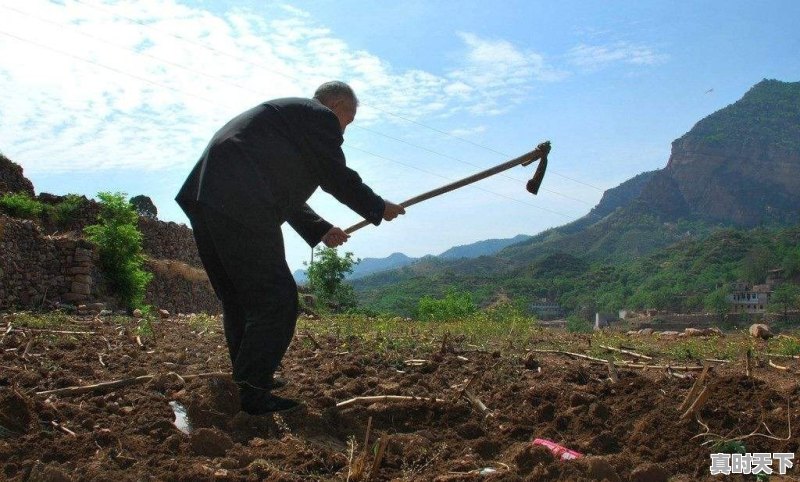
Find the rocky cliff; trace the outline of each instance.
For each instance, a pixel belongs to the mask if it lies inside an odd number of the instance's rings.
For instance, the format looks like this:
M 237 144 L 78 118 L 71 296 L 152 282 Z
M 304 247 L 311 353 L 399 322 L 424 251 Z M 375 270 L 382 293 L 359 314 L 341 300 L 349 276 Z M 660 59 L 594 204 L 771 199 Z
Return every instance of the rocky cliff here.
M 737 102 L 701 120 L 686 134 L 673 142 L 671 156 L 665 169 L 659 173 L 643 191 L 641 201 L 659 212 L 671 216 L 685 217 L 692 215 L 704 220 L 750 226 L 767 223 L 792 223 L 800 220 L 800 149 L 800 82 L 782 82 L 774 80 L 764 80 L 753 87 Z

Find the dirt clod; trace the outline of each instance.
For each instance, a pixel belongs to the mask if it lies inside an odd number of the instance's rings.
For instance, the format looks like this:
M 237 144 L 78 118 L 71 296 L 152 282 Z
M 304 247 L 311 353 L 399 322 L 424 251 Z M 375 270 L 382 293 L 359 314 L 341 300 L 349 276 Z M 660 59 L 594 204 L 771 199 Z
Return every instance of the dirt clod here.
M 229 449 L 234 445 L 229 435 L 216 429 L 202 428 L 195 431 L 191 436 L 190 443 L 194 452 L 198 455 L 213 457 L 219 457 L 224 456 Z

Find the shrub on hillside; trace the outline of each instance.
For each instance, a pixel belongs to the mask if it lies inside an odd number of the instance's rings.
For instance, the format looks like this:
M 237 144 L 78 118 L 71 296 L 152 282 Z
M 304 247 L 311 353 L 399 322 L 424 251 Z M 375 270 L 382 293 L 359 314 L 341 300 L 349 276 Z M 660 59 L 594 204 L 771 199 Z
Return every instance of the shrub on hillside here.
M 477 310 L 471 294 L 466 292 L 449 292 L 443 299 L 436 299 L 430 296 L 424 296 L 419 300 L 415 315 L 417 319 L 429 321 L 447 321 L 465 318 L 474 314 Z
M 101 267 L 111 286 L 124 304 L 130 309 L 142 307 L 146 288 L 153 275 L 143 269 L 144 259 L 142 252 L 142 236 L 137 227 L 138 216 L 134 208 L 127 200 L 124 193 L 114 193 L 102 192 L 98 194 L 100 201 L 100 211 L 97 224 L 86 227 L 85 231 L 90 241 L 97 245 L 99 254 Z
M 48 206 L 47 214 L 53 221 L 56 225 L 62 227 L 67 226 L 76 221 L 84 205 L 87 201 L 84 197 L 74 194 L 67 194 L 62 201 L 52 206 Z
M 40 218 L 46 208 L 45 204 L 25 193 L 20 192 L 18 193 L 7 193 L 0 196 L 0 210 L 10 216 L 14 217 L 34 220 Z

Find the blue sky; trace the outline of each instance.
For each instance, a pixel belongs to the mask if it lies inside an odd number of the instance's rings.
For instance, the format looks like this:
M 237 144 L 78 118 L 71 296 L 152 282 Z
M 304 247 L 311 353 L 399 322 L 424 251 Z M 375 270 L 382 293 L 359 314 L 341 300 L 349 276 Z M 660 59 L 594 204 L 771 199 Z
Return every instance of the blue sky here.
M 533 170 L 520 168 L 414 207 L 400 220 L 358 231 L 344 247 L 359 257 L 382 257 L 398 251 L 415 256 L 440 253 L 451 246 L 522 233 L 532 234 L 579 218 L 599 200 L 603 191 L 641 172 L 665 166 L 672 142 L 705 116 L 733 102 L 761 78 L 800 81 L 800 1 L 621 2 L 441 1 L 384 2 L 309 0 L 291 2 L 137 1 L 133 2 L 0 0 L 0 151 L 22 165 L 38 192 L 79 193 L 92 197 L 105 190 L 152 196 L 164 221 L 186 222 L 173 197 L 210 137 L 227 119 L 268 98 L 310 95 L 318 84 L 331 78 L 349 81 L 363 102 L 355 123 L 347 131 L 345 145 L 348 162 L 379 195 L 398 202 L 521 154 L 548 138 L 553 144 L 548 173 L 539 196 L 530 196 L 523 187 Z M 343 229 L 360 218 L 320 190 L 311 199 L 312 207 Z M 295 270 L 309 257 L 309 247 L 287 227 L 285 231 L 289 264 Z

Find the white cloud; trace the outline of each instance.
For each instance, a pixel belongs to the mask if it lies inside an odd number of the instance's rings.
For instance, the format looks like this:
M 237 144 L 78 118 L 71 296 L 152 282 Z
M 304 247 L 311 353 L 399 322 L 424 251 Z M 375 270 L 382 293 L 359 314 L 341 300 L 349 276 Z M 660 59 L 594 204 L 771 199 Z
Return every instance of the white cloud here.
M 487 130 L 487 126 L 483 125 L 478 126 L 463 128 L 458 128 L 450 130 L 449 133 L 450 134 L 457 137 L 468 137 L 483 133 Z
M 283 96 L 308 96 L 320 82 L 334 78 L 350 81 L 363 101 L 358 121 L 367 123 L 390 119 L 389 112 L 412 120 L 466 113 L 492 116 L 525 99 L 535 82 L 557 80 L 565 74 L 549 66 L 539 53 L 520 49 L 505 40 L 488 40 L 469 33 L 459 34 L 467 49 L 463 61 L 442 75 L 419 70 L 399 70 L 371 52 L 353 49 L 303 11 L 289 5 L 266 6 L 257 13 L 236 8 L 221 15 L 170 0 L 131 0 L 109 3 L 87 0 L 58 3 L 45 0 L 13 0 L 0 6 L 6 34 L 0 36 L 0 148 L 32 173 L 127 167 L 158 169 L 193 163 L 209 136 L 230 117 L 265 99 Z
M 633 44 L 626 42 L 618 42 L 608 45 L 593 45 L 581 44 L 571 49 L 567 56 L 570 63 L 578 67 L 590 70 L 598 69 L 614 63 L 621 63 L 633 65 L 655 65 L 668 61 L 668 55 L 656 52 L 653 48 L 646 46 Z
M 535 83 L 561 80 L 569 74 L 549 65 L 541 54 L 530 50 L 522 50 L 506 40 L 498 39 L 485 39 L 471 33 L 460 32 L 459 36 L 468 48 L 465 65 L 450 72 L 447 76 L 457 82 L 449 87 L 453 93 L 466 98 L 470 93 L 474 103 L 466 107 L 471 113 L 493 115 L 503 112 L 526 97 Z

